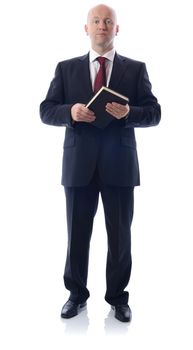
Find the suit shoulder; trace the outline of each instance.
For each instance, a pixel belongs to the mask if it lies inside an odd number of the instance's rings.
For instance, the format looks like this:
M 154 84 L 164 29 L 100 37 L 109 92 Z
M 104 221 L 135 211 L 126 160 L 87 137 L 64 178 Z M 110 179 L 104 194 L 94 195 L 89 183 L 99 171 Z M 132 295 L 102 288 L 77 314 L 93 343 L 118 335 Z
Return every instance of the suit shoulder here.
M 83 61 L 88 58 L 88 54 L 85 55 L 76 57 L 75 57 L 64 60 L 59 62 L 58 65 L 62 66 L 62 67 L 67 65 L 76 64 L 81 61 Z
M 133 66 L 140 67 L 140 66 L 145 64 L 144 62 L 129 58 L 125 56 L 121 55 L 118 54 L 118 57 L 123 61 L 125 61 L 129 64 Z

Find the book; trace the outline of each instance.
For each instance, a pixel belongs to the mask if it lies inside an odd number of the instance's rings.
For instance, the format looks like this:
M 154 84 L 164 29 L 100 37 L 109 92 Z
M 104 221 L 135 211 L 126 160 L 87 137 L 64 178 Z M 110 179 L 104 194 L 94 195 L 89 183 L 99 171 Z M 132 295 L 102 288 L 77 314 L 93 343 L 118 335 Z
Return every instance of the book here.
M 86 107 L 93 111 L 94 112 L 96 117 L 95 121 L 91 123 L 93 125 L 99 128 L 105 128 L 112 120 L 116 119 L 108 113 L 105 108 L 106 104 L 109 102 L 115 102 L 126 105 L 129 101 L 129 98 L 107 87 L 103 86 L 93 97 L 87 104 Z

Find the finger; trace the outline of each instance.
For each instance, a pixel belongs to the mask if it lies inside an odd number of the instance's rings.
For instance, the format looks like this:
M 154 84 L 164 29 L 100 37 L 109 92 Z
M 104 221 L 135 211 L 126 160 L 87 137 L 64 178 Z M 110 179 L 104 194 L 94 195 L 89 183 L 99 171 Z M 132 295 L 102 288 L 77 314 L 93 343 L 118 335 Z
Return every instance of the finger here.
M 113 105 L 115 112 L 119 113 L 123 113 L 123 114 L 127 111 L 127 107 L 124 105 L 118 104 L 114 104 L 113 102 Z
M 83 119 L 84 121 L 91 122 L 95 120 L 97 118 L 94 116 L 85 116 Z
M 124 112 L 128 110 L 128 104 L 126 105 L 119 104 L 115 102 L 110 103 L 106 104 L 110 107 L 111 105 L 113 107 L 115 111 L 123 111 Z
M 84 109 L 84 113 L 85 113 L 87 114 L 85 115 L 94 116 L 94 112 L 88 108 L 86 106 Z
M 115 113 L 118 113 L 120 110 L 119 104 L 117 107 L 117 103 L 115 106 L 113 103 L 108 104 L 106 105 L 106 109 L 111 111 Z
M 81 114 L 79 114 L 78 118 L 77 116 L 77 121 L 88 122 L 92 122 L 97 118 L 95 116 L 91 116 L 83 113 Z
M 117 109 L 113 106 L 111 105 L 107 106 L 106 107 L 106 111 L 112 114 L 113 114 L 113 115 L 118 113 Z
M 124 108 L 124 111 L 119 108 L 118 108 L 114 106 L 107 106 L 106 109 L 107 112 L 111 114 L 111 115 L 117 119 L 120 119 L 124 117 L 124 115 L 126 115 L 127 114 Z

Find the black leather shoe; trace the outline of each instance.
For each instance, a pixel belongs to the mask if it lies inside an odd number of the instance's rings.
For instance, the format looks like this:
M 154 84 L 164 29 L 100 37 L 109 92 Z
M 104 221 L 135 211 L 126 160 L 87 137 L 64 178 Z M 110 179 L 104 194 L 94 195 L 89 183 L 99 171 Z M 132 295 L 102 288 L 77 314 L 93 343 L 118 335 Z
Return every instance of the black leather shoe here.
M 132 318 L 132 313 L 130 307 L 127 305 L 115 305 L 117 306 L 112 306 L 112 309 L 115 310 L 115 318 L 122 322 L 130 322 Z
M 68 300 L 64 305 L 61 312 L 61 317 L 64 318 L 71 318 L 77 315 L 78 315 L 79 311 L 85 307 L 86 306 L 86 302 L 81 304 L 77 304 L 74 302 L 70 300 Z

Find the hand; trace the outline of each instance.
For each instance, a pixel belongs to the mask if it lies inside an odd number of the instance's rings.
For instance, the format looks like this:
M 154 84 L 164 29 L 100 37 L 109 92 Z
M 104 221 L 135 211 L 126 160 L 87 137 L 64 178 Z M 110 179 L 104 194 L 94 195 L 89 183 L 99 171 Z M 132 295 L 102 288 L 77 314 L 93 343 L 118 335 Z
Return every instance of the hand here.
M 71 115 L 73 120 L 79 122 L 86 122 L 90 123 L 94 121 L 96 118 L 93 112 L 86 107 L 85 106 L 84 104 L 76 103 L 78 104 L 74 104 L 71 109 Z
M 128 104 L 124 105 L 116 103 L 117 102 L 113 102 L 111 103 L 107 103 L 106 107 L 106 111 L 111 114 L 111 115 L 117 119 L 120 119 L 126 117 L 130 110 L 130 108 Z

